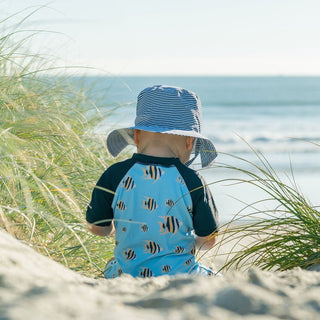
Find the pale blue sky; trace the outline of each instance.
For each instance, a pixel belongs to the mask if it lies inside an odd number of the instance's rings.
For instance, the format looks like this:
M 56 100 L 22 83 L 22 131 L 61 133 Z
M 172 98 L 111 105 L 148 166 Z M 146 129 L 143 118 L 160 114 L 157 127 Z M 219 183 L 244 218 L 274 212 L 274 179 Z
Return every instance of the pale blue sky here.
M 1 0 L 0 5 L 0 15 L 4 17 L 9 14 L 31 6 L 48 5 L 30 17 L 28 27 L 34 26 L 38 28 L 60 32 L 66 35 L 48 34 L 34 42 L 34 49 L 51 53 L 61 58 L 60 62 L 69 65 L 83 65 L 96 67 L 117 75 L 133 74 L 232 75 L 320 75 L 320 0 L 165 0 L 161 1 L 143 0 L 55 0 L 50 2 L 39 0 Z

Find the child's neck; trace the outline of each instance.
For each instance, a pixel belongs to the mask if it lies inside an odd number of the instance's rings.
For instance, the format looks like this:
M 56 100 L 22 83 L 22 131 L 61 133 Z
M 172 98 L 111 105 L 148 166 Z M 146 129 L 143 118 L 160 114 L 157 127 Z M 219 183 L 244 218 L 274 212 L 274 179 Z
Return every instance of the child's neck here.
M 141 154 L 158 157 L 167 157 L 165 158 L 173 157 L 177 158 L 178 156 L 171 149 L 166 146 L 151 146 L 149 145 L 148 147 L 141 149 L 138 148 L 138 152 Z

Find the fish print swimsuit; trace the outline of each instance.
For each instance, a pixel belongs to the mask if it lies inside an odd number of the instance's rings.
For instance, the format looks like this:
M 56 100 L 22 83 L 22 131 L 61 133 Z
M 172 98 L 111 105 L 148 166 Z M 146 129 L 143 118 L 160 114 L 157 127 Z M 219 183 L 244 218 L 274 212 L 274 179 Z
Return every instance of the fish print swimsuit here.
M 108 226 L 113 219 L 116 231 L 114 257 L 115 258 L 108 262 L 104 273 L 106 278 L 113 278 L 125 273 L 130 274 L 135 277 L 148 277 L 168 274 L 172 275 L 182 273 L 211 275 L 212 271 L 195 260 L 195 235 L 206 236 L 217 230 L 218 224 L 217 212 L 210 191 L 199 174 L 182 164 L 178 158 L 167 158 L 153 157 L 135 153 L 132 158 L 115 164 L 108 168 L 98 181 L 97 186 L 93 191 L 92 198 L 87 210 L 86 221 L 102 226 Z

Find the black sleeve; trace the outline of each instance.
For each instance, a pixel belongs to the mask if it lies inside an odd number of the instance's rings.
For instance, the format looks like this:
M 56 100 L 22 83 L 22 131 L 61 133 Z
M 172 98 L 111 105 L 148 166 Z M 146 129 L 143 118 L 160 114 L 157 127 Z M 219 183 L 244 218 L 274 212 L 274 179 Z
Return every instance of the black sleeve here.
M 91 200 L 87 208 L 86 215 L 86 220 L 90 223 L 95 224 L 99 226 L 110 226 L 111 222 L 113 218 L 113 213 L 112 204 L 115 192 L 122 179 L 133 163 L 132 163 L 131 159 L 125 161 L 117 163 L 108 168 L 101 176 L 93 190 Z
M 199 177 L 202 182 L 202 186 L 198 186 L 196 190 L 190 190 L 191 197 L 193 200 L 193 220 L 194 228 L 196 235 L 201 236 L 208 236 L 213 232 L 217 230 L 219 224 L 218 219 L 218 212 L 216 207 L 211 193 L 209 187 L 205 183 L 202 177 Z
M 209 188 L 206 184 L 202 176 L 193 170 L 184 166 L 178 168 L 185 181 L 189 190 L 193 205 L 193 222 L 194 228 L 196 235 L 201 236 L 207 236 L 216 231 L 219 225 L 218 218 L 218 212 L 215 205 L 212 195 Z

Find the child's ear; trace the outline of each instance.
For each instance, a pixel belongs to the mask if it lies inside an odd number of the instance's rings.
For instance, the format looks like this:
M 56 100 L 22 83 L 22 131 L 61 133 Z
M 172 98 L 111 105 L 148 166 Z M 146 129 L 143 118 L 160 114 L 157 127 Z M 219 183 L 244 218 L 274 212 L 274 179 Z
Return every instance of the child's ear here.
M 186 147 L 188 151 L 192 151 L 193 147 L 193 146 L 195 139 L 194 137 L 186 137 Z
M 142 131 L 135 129 L 134 132 L 134 142 L 137 147 L 140 141 L 140 132 Z

